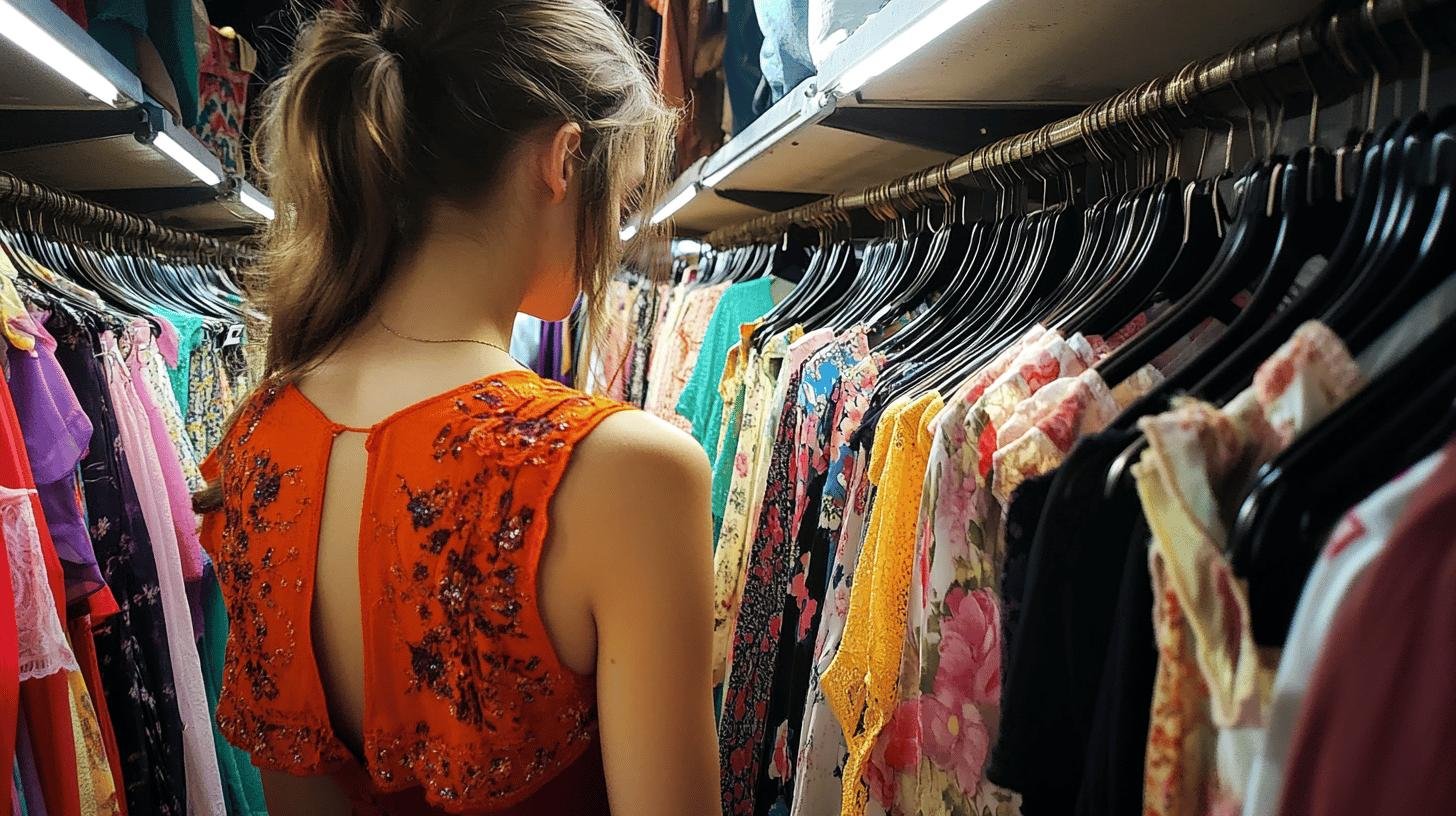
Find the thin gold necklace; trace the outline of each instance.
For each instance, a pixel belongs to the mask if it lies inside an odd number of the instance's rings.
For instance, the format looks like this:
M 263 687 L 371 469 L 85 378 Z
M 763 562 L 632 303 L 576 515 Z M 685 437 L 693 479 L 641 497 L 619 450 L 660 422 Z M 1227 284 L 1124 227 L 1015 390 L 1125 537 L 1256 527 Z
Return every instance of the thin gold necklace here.
M 376 313 L 376 319 L 381 328 L 400 339 L 408 341 L 429 344 L 469 343 L 486 346 L 503 352 L 510 356 L 509 349 L 496 343 L 485 340 L 471 338 L 443 339 L 422 338 L 408 335 L 398 331 L 386 324 L 381 316 Z

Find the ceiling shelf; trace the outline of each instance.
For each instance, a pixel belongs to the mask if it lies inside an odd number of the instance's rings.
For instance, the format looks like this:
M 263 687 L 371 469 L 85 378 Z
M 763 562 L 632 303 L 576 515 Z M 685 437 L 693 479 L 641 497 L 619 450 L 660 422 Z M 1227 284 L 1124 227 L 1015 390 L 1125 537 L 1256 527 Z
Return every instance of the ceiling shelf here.
M 243 203 L 243 193 L 265 210 L 272 209 L 265 196 L 241 179 L 229 175 L 211 152 L 143 90 L 141 81 L 49 0 L 0 0 L 0 95 L 0 170 L 154 219 L 176 228 L 222 233 L 251 232 L 265 222 L 265 216 Z
M 1135 0 L 891 0 L 829 55 L 819 75 L 805 80 L 739 134 L 680 176 L 662 202 L 670 202 L 691 186 L 699 192 L 672 215 L 676 232 L 693 236 L 791 206 L 792 197 L 774 197 L 773 193 L 819 196 L 854 191 L 934 165 L 996 140 L 1078 112 L 1091 102 L 1235 46 L 1249 38 L 1298 22 L 1320 5 L 1319 0 L 1226 0 L 1220 4 Z M 928 41 L 896 61 L 895 54 L 928 37 Z M 884 69 L 866 78 L 866 68 L 880 61 Z

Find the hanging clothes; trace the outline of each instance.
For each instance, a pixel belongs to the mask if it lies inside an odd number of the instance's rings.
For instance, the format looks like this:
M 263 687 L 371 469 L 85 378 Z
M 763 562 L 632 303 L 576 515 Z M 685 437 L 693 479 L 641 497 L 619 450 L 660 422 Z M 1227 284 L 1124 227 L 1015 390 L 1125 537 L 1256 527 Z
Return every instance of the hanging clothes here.
M 111 399 L 118 409 L 121 443 L 130 454 L 127 463 L 138 494 L 143 517 L 153 542 L 173 676 L 181 718 L 189 813 L 226 814 L 214 747 L 211 743 L 207 703 L 184 577 L 188 548 L 196 545 L 195 527 L 190 545 L 178 536 L 179 524 L 173 514 L 163 462 L 157 446 L 158 438 L 165 439 L 165 431 L 153 425 L 126 362 L 130 349 L 123 350 L 115 333 L 109 331 L 101 333 L 102 358 Z M 189 506 L 186 519 L 192 519 Z
M 1456 807 L 1456 792 L 1445 761 L 1453 749 L 1453 708 L 1447 693 L 1452 665 L 1451 651 L 1441 648 L 1456 632 L 1450 597 L 1456 586 L 1456 553 L 1450 545 L 1450 526 L 1456 517 L 1456 442 L 1447 445 L 1439 463 L 1410 498 L 1382 552 L 1367 566 L 1365 576 L 1353 585 L 1330 626 L 1291 745 L 1278 814 L 1441 813 Z M 1369 778 L 1370 768 L 1380 768 L 1379 778 Z
M 173 676 L 173 666 L 153 544 L 143 514 L 127 457 L 140 454 L 122 446 L 120 423 L 103 371 L 100 333 L 79 318 L 57 310 L 46 321 L 59 340 L 57 356 L 96 431 L 81 470 L 91 531 L 103 576 L 117 598 L 121 612 L 94 630 L 101 679 L 121 754 L 128 810 L 133 813 L 183 814 L 186 795 L 182 723 Z
M 257 54 L 250 44 L 233 30 L 207 26 L 208 51 L 200 66 L 198 119 L 193 131 L 220 161 L 227 172 L 240 177 L 244 176 L 247 163 L 243 130 L 247 112 L 249 84 L 257 61 Z

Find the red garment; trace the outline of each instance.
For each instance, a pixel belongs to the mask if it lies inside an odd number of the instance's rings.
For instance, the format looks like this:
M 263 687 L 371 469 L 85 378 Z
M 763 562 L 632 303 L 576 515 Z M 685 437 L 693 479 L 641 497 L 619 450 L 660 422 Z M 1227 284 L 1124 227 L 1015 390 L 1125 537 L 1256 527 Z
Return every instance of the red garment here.
M 1384 550 L 1349 593 L 1333 623 L 1318 664 L 1294 739 L 1279 813 L 1289 816 L 1354 816 L 1456 813 L 1456 631 L 1456 451 L 1456 439 L 1447 446 L 1443 463 L 1413 497 Z
M 89 693 L 94 705 L 117 795 L 116 800 L 121 816 L 127 816 L 126 792 L 120 759 L 120 755 L 99 671 L 98 659 L 93 636 L 94 622 L 90 616 L 83 615 L 73 619 L 69 626 L 70 641 Z
M 79 25 L 83 28 L 88 27 L 88 17 L 86 7 L 84 0 L 53 0 L 54 4 L 61 9 Z
M 21 684 L 20 695 L 42 779 L 43 794 L 49 816 L 79 816 L 80 810 L 76 749 L 72 727 L 69 686 L 65 674 L 57 673 Z M 34 490 L 35 486 L 17 416 L 8 386 L 0 379 L 0 479 L 0 484 L 14 488 Z M 32 492 L 31 501 L 49 579 L 60 619 L 65 620 L 65 593 L 61 567 L 52 542 L 38 495 Z
M 19 677 L 18 632 L 14 614 L 0 615 L 0 768 L 14 768 L 19 712 Z M 7 547 L 0 545 L 0 608 L 15 609 Z M 13 785 L 0 783 L 0 814 L 12 813 Z
M 251 397 L 223 442 L 203 466 L 204 477 L 222 486 L 222 508 L 204 521 L 203 540 L 214 561 L 231 623 L 217 717 L 222 733 L 260 768 L 302 776 L 335 776 L 359 801 L 392 814 L 418 812 L 426 805 L 454 814 L 604 814 L 604 773 L 596 751 L 595 681 L 571 671 L 558 659 L 537 608 L 536 574 L 546 535 L 550 503 L 575 444 L 607 416 L 627 407 L 584 395 L 528 371 L 510 371 L 485 378 L 412 405 L 363 430 L 332 423 L 292 385 L 268 384 Z M 364 433 L 369 459 L 359 543 L 360 582 L 363 620 L 365 697 L 363 767 L 333 729 L 309 631 L 320 515 L 333 440 L 345 432 Z

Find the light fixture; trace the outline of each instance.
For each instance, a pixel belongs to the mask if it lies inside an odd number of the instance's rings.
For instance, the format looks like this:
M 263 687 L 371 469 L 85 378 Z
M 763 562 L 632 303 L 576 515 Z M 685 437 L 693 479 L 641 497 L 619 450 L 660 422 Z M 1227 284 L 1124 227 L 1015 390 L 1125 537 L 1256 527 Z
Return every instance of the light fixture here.
M 898 32 L 886 43 L 873 50 L 860 61 L 841 74 L 834 89 L 842 96 L 857 90 L 871 79 L 886 71 L 948 30 L 986 4 L 990 0 L 944 0 L 938 5 Z
M 269 202 L 254 195 L 246 190 L 242 190 L 239 194 L 241 203 L 256 213 L 268 220 L 274 220 L 276 215 L 274 209 Z
M 735 171 L 757 155 L 761 150 L 749 148 L 722 167 L 708 175 L 704 179 L 704 185 L 711 188 L 715 187 Z
M 625 242 L 630 240 L 638 233 L 638 228 L 637 223 L 633 222 L 627 224 L 621 228 L 619 232 L 620 240 Z
M 84 92 L 110 106 L 116 107 L 121 94 L 114 84 L 6 0 L 0 0 L 0 34 L 80 88 Z
M 220 176 L 166 133 L 158 132 L 155 136 L 153 142 L 160 150 L 190 172 L 198 179 L 209 186 L 215 186 L 221 182 Z
M 695 183 L 688 186 L 654 213 L 651 219 L 650 223 L 654 225 L 666 220 L 687 205 L 696 195 L 699 186 Z

